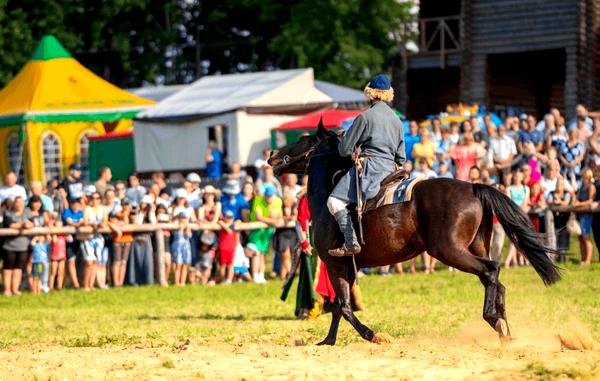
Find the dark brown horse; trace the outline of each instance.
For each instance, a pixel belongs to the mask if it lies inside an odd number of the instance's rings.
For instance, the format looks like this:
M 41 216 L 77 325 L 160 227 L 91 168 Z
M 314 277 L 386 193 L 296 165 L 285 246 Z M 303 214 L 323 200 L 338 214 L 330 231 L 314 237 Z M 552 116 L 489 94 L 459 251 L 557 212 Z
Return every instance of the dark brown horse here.
M 547 286 L 560 280 L 559 271 L 546 254 L 553 251 L 545 247 L 534 230 L 527 216 L 503 193 L 489 186 L 442 178 L 422 181 L 415 185 L 411 202 L 389 205 L 368 212 L 363 215 L 364 238 L 365 244 L 360 254 L 355 256 L 357 268 L 384 266 L 408 260 L 426 251 L 446 265 L 478 276 L 485 289 L 483 317 L 498 333 L 503 342 L 510 339 L 510 331 L 507 322 L 505 308 L 505 289 L 499 280 L 500 265 L 489 257 L 493 215 L 497 217 L 512 242 L 526 257 Z M 320 344 L 335 345 L 340 318 L 345 318 L 364 339 L 376 342 L 384 339 L 361 323 L 353 313 L 350 301 L 350 292 L 356 276 L 351 257 L 342 258 L 329 256 L 328 250 L 340 246 L 343 240 L 336 223 L 326 207 L 326 201 L 340 175 L 353 166 L 351 160 L 341 157 L 338 152 L 339 136 L 319 125 L 317 135 L 301 137 L 299 141 L 272 153 L 269 162 L 277 173 L 309 174 L 308 196 L 314 231 L 315 247 L 321 259 L 325 262 L 336 296 L 329 333 Z

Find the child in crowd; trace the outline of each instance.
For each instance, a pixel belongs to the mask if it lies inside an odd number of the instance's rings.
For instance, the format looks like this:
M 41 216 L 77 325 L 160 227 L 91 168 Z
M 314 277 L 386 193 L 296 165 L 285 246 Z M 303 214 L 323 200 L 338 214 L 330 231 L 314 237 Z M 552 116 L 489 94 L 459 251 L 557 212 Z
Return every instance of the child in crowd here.
M 31 285 L 31 292 L 38 295 L 42 289 L 42 279 L 44 275 L 48 273 L 48 261 L 49 257 L 47 240 L 45 236 L 41 235 L 40 236 L 36 236 L 31 240 L 32 254 L 32 270 L 31 274 L 32 278 Z M 45 288 L 43 292 L 49 292 Z
M 217 239 L 217 237 L 215 233 L 211 231 L 206 231 L 201 234 L 200 240 L 200 259 L 198 264 L 199 266 L 199 280 L 201 284 L 214 284 L 214 281 L 211 281 L 211 274 L 213 266 L 213 262 L 215 257 L 215 246 Z
M 593 247 L 590 235 L 593 219 L 593 213 L 578 213 L 578 219 L 582 233 L 579 237 L 579 241 L 581 254 L 581 266 L 590 265 L 592 260 Z M 597 191 L 594 184 L 593 170 L 587 168 L 583 170 L 581 177 L 582 181 L 581 186 L 576 195 L 576 199 L 573 205 L 581 207 L 588 207 L 592 205 Z
M 220 282 L 227 284 L 231 283 L 234 275 L 233 270 L 233 261 L 236 248 L 239 242 L 239 234 L 236 230 L 233 212 L 229 210 L 224 213 L 224 214 L 222 219 L 218 222 L 221 227 L 219 234 L 219 262 L 220 266 L 219 268 Z
M 416 178 L 429 179 L 437 177 L 437 175 L 431 168 L 427 159 L 421 158 L 417 160 L 417 167 L 412 171 L 411 176 L 411 177 Z
M 171 270 L 172 263 L 171 259 L 170 246 L 169 244 L 171 235 L 171 231 L 167 229 L 163 229 L 164 245 L 163 262 L 164 266 L 162 270 L 164 273 L 164 278 L 167 286 L 168 285 L 169 277 Z M 171 223 L 171 217 L 169 213 L 167 205 L 161 202 L 156 206 L 156 218 L 158 223 Z
M 49 289 L 52 290 L 56 287 L 57 290 L 61 290 L 63 286 L 66 258 L 66 247 L 67 241 L 72 241 L 71 235 L 57 234 L 52 236 L 51 241 L 51 267 L 49 283 Z M 49 227 L 61 228 L 63 225 L 61 220 L 56 217 L 53 213 L 49 213 Z
M 131 208 L 128 200 L 124 199 L 121 205 L 121 210 L 112 212 L 109 216 L 109 226 L 113 232 L 112 237 L 112 258 L 111 271 L 113 286 L 115 287 L 119 287 L 123 286 L 125 278 L 126 266 L 131 249 L 131 247 L 133 240 L 133 232 L 122 232 L 121 227 L 128 224 L 131 212 Z
M 171 250 L 173 271 L 174 271 L 175 285 L 185 285 L 190 264 L 191 264 L 191 247 L 190 240 L 192 232 L 189 223 L 188 216 L 185 212 L 181 212 L 175 216 L 178 227 L 172 234 Z
M 508 186 L 507 192 L 512 201 L 526 214 L 529 210 L 530 192 L 528 187 L 523 182 L 524 176 L 522 171 L 519 169 L 514 172 L 512 179 L 512 185 Z M 512 265 L 525 265 L 525 260 L 522 254 L 518 253 L 516 248 L 512 241 L 509 244 L 508 255 L 505 262 L 506 269 Z
M 249 272 L 249 268 L 250 262 L 242 246 L 238 244 L 234 253 L 233 268 L 234 275 L 238 281 L 244 281 L 249 282 L 253 280 Z
M 438 177 L 452 179 L 453 177 L 452 173 L 450 172 L 448 164 L 445 162 L 440 162 L 439 165 L 438 173 Z

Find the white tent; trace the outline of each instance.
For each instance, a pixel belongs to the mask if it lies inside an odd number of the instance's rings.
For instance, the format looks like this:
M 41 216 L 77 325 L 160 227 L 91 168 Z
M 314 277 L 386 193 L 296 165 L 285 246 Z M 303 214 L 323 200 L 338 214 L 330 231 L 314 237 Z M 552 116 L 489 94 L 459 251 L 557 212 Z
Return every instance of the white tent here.
M 137 115 L 134 125 L 134 138 L 137 170 L 143 172 L 159 170 L 181 170 L 205 167 L 205 154 L 209 140 L 215 140 L 227 153 L 228 163 L 238 162 L 244 165 L 251 165 L 261 154 L 262 149 L 269 147 L 270 129 L 305 113 L 333 105 L 332 99 L 315 87 L 313 69 L 296 69 L 279 71 L 204 77 Z

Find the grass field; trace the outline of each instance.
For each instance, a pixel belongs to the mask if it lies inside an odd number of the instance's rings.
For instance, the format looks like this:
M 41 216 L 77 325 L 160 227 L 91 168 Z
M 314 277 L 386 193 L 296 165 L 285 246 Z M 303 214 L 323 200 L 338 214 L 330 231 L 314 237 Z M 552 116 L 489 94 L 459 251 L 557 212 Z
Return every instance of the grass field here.
M 17 378 L 77 378 L 83 374 L 95 378 L 146 378 L 144 368 L 159 378 L 186 377 L 173 372 L 179 371 L 192 378 L 209 376 L 211 367 L 205 364 L 193 375 L 183 371 L 213 353 L 225 363 L 213 362 L 214 371 L 223 378 L 262 378 L 244 373 L 228 372 L 228 363 L 237 351 L 236 362 L 247 357 L 250 364 L 273 361 L 285 353 L 297 353 L 298 346 L 308 352 L 300 355 L 309 360 L 316 355 L 338 359 L 350 350 L 362 360 L 372 358 L 372 364 L 379 364 L 381 353 L 387 353 L 390 361 L 400 354 L 427 362 L 427 350 L 434 362 L 473 347 L 477 356 L 497 358 L 500 348 L 493 331 L 481 319 L 483 288 L 475 276 L 442 270 L 434 274 L 371 276 L 362 278 L 360 284 L 367 309 L 357 316 L 374 330 L 386 332 L 393 337 L 393 343 L 386 347 L 363 342 L 346 322 L 342 322 L 337 348 L 320 349 L 312 345 L 325 336 L 329 323 L 327 315 L 315 321 L 298 321 L 293 317 L 294 297 L 284 303 L 279 300 L 280 282 L 273 281 L 266 285 L 242 284 L 212 287 L 190 286 L 179 288 L 143 287 L 92 291 L 88 293 L 73 291 L 0 299 L 0 371 L 10 365 Z M 583 351 L 582 358 L 569 359 L 569 364 L 583 362 L 576 368 L 551 369 L 562 352 L 554 336 L 575 320 L 583 323 L 595 338 L 600 337 L 600 264 L 587 268 L 567 264 L 562 283 L 546 289 L 532 268 L 509 269 L 500 273 L 507 290 L 507 314 L 514 335 L 517 354 L 509 368 L 525 379 L 551 379 L 578 370 L 570 376 L 594 379 L 600 366 L 599 351 Z M 112 368 L 104 370 L 104 365 L 88 362 L 106 356 Z M 155 362 L 149 369 L 146 365 L 148 356 Z M 127 358 L 140 358 L 129 365 Z M 528 359 L 529 353 L 542 355 Z M 503 366 L 489 371 L 505 371 Z M 59 367 L 53 359 L 62 359 Z M 447 369 L 464 369 L 449 365 Z M 63 367 L 68 362 L 73 369 Z

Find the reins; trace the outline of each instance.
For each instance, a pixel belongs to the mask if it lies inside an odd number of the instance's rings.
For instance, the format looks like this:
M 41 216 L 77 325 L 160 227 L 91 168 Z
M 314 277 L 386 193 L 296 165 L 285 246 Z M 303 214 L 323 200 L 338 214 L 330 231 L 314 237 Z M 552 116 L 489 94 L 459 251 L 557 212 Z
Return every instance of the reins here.
M 311 159 L 315 157 L 330 155 L 338 152 L 337 150 L 324 152 L 320 153 L 315 153 L 315 152 L 321 143 L 329 139 L 329 137 L 322 139 L 318 139 L 317 142 L 306 151 L 302 153 L 292 156 L 286 155 L 282 158 L 283 164 L 287 166 L 294 163 L 304 160 L 306 161 L 305 173 L 307 172 Z

